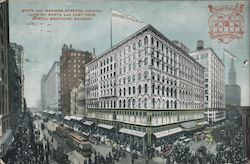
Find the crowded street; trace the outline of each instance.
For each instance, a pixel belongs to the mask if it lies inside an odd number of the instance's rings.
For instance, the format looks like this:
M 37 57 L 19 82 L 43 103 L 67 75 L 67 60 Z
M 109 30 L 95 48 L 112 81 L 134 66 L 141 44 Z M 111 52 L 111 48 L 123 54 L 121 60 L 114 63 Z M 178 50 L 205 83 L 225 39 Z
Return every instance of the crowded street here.
M 47 114 L 38 116 L 27 112 L 20 120 L 20 123 L 13 143 L 5 158 L 8 163 L 67 163 L 71 163 L 78 164 L 82 163 L 99 164 L 107 164 L 112 163 L 123 164 L 130 163 L 139 164 L 148 163 L 157 164 L 155 163 L 170 164 L 175 163 L 179 164 L 183 163 L 188 164 L 206 164 L 229 163 L 245 163 L 242 159 L 242 129 L 237 125 L 233 128 L 227 130 L 235 135 L 226 137 L 228 133 L 222 133 L 221 137 L 227 138 L 225 140 L 217 143 L 214 140 L 211 144 L 202 139 L 202 140 L 195 142 L 193 138 L 190 144 L 184 144 L 179 141 L 185 137 L 164 140 L 160 140 L 160 149 L 154 146 L 152 147 L 148 147 L 148 157 L 141 154 L 139 146 L 141 141 L 132 140 L 132 145 L 125 139 L 123 134 L 116 133 L 108 133 L 103 129 L 92 127 L 92 129 L 87 128 L 86 125 L 74 120 L 70 121 L 57 118 L 53 115 L 47 115 Z M 81 134 L 89 134 L 93 148 L 93 152 L 90 157 L 85 157 L 79 152 L 74 149 L 71 145 L 67 144 L 63 138 L 56 133 L 56 129 L 61 124 L 71 128 Z M 215 146 L 215 149 L 208 149 Z M 9 158 L 14 156 L 16 158 Z M 62 154 L 58 154 L 59 151 Z M 21 161 L 18 159 L 24 159 Z

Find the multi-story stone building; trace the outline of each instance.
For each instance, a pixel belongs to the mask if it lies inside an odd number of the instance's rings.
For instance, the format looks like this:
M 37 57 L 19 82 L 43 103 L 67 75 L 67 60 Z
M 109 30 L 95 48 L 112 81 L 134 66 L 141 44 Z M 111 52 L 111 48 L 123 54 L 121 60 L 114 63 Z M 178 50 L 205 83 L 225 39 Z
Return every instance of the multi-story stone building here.
M 198 41 L 197 44 L 197 50 L 194 51 L 189 53 L 189 54 L 201 64 L 205 67 L 205 84 L 204 82 L 205 89 L 204 104 L 206 109 L 205 114 L 205 116 L 210 125 L 211 124 L 212 124 L 219 121 L 224 120 L 226 115 L 225 112 L 225 76 L 224 65 L 213 50 L 212 48 L 204 48 L 203 45 L 203 41 Z
M 148 25 L 108 50 L 86 65 L 86 78 L 85 85 L 86 95 L 87 117 L 97 123 L 102 127 L 110 128 L 114 127 L 122 133 L 126 133 L 147 139 L 147 144 L 151 144 L 154 139 L 168 136 L 183 131 L 188 131 L 202 127 L 204 116 L 203 105 L 204 97 L 204 67 L 192 58 L 188 53 L 168 39 L 153 27 Z
M 9 13 L 8 0 L 4 0 L 6 1 L 0 2 L 0 156 L 3 156 L 8 148 L 12 140 L 9 119 L 10 118 L 9 111 L 9 103 L 8 78 L 8 56 L 9 36 Z
M 12 129 L 16 127 L 19 114 L 22 112 L 22 87 L 20 74 L 18 72 L 18 68 L 16 62 L 16 55 L 15 50 L 14 50 L 10 47 L 9 46 L 8 61 L 8 66 L 9 88 L 9 103 L 10 125 Z
M 241 102 L 241 89 L 239 85 L 237 85 L 237 76 L 234 64 L 234 60 L 232 57 L 231 62 L 231 63 L 229 71 L 229 82 L 226 86 L 226 90 L 225 94 L 226 98 L 226 105 L 240 106 Z
M 73 88 L 77 87 L 77 83 L 80 78 L 83 82 L 85 79 L 85 69 L 84 65 L 90 61 L 91 61 L 93 56 L 90 52 L 86 51 L 82 51 L 73 49 L 71 44 L 69 47 L 67 45 L 63 45 L 62 52 L 62 54 L 60 58 L 60 110 L 65 114 L 69 114 L 70 112 L 70 93 Z
M 19 77 L 20 75 L 21 81 L 20 81 L 21 83 L 21 110 L 24 111 L 24 50 L 22 46 L 17 44 L 18 43 L 10 43 L 10 47 L 15 53 L 15 60 L 17 67 Z
M 50 110 L 57 111 L 59 110 L 60 98 L 59 94 L 60 90 L 60 64 L 58 61 L 54 62 L 48 73 L 42 77 L 41 97 L 42 102 L 43 110 Z
M 71 99 L 70 102 L 70 113 L 71 115 L 80 116 L 84 116 L 84 117 L 86 116 L 85 103 L 85 89 L 84 82 L 81 80 L 79 80 L 77 86 L 78 87 L 73 88 L 70 94 L 71 94 L 70 99 Z
M 45 87 L 46 75 L 43 75 L 41 81 L 41 107 L 42 109 L 40 110 L 45 110 L 46 109 L 45 106 Z

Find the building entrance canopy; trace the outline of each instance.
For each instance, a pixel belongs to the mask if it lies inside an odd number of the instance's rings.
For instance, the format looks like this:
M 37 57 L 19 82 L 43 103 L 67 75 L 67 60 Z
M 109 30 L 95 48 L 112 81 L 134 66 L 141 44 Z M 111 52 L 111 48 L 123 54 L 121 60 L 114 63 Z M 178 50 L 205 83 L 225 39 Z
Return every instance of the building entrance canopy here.
M 144 137 L 146 133 L 144 132 L 134 130 L 123 128 L 122 127 L 119 131 L 119 132 L 127 134 L 132 135 L 139 137 Z
M 172 129 L 159 132 L 153 133 L 156 137 L 157 138 L 165 137 L 170 135 L 178 133 L 183 131 L 183 129 L 179 127 L 175 128 Z
M 96 126 L 107 129 L 112 129 L 113 127 L 113 126 L 105 124 L 99 124 Z
M 84 125 L 88 125 L 89 126 L 93 124 L 93 122 L 91 121 L 84 121 L 83 123 Z

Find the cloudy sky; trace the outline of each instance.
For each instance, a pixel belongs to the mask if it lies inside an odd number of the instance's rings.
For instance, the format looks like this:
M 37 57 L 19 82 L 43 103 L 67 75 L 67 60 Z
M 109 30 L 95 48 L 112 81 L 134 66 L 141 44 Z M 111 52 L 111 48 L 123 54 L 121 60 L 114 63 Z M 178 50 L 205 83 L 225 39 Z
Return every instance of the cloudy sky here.
M 221 1 L 217 2 L 199 1 L 180 1 L 176 2 L 170 1 L 146 1 L 142 2 L 136 1 L 112 1 L 108 3 L 100 1 L 87 2 L 87 1 L 58 1 L 53 2 L 34 0 L 35 1 L 18 0 L 10 0 L 10 38 L 11 42 L 16 42 L 24 47 L 25 58 L 31 60 L 25 63 L 25 96 L 27 100 L 28 106 L 35 106 L 40 99 L 40 86 L 41 76 L 47 73 L 54 61 L 59 60 L 61 53 L 62 44 L 72 44 L 75 49 L 92 51 L 95 47 L 97 56 L 106 50 L 110 48 L 110 8 L 114 9 L 135 17 L 144 23 L 134 23 L 113 19 L 113 44 L 117 43 L 124 39 L 144 26 L 150 24 L 171 40 L 178 40 L 185 44 L 191 51 L 195 50 L 197 40 L 204 40 L 204 47 L 212 47 L 217 54 L 219 58 L 222 58 L 223 52 L 223 48 L 226 48 L 239 58 L 236 62 L 237 80 L 242 89 L 242 105 L 250 105 L 249 98 L 249 65 L 243 70 L 243 60 L 249 60 L 249 14 L 250 7 L 248 1 Z M 236 39 L 226 44 L 215 39 L 210 39 L 209 32 L 208 21 L 211 14 L 208 9 L 209 4 L 214 6 L 231 5 L 235 7 L 236 3 L 245 5 L 243 9 L 244 25 L 244 31 L 243 38 Z M 32 21 L 31 17 L 21 10 L 25 9 L 33 9 L 37 10 L 42 9 L 88 9 L 101 10 L 92 20 L 72 21 Z M 226 82 L 228 81 L 228 73 L 231 57 L 225 56 Z

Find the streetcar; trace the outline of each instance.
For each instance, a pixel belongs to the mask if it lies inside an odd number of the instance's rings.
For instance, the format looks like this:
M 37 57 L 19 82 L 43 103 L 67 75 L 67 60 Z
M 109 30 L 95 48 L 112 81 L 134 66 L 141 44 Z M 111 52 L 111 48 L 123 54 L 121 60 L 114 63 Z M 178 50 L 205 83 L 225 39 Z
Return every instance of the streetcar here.
M 89 142 L 87 137 L 84 137 L 80 135 L 76 132 L 73 131 L 73 129 L 68 128 L 61 125 L 56 128 L 56 134 L 58 134 L 60 136 L 71 146 L 84 156 L 87 157 L 89 157 L 92 153 L 93 152 L 91 143 Z
M 71 132 L 67 134 L 66 138 L 66 142 L 74 148 L 85 157 L 89 157 L 92 153 L 93 152 L 91 143 L 86 139 L 88 138 L 85 138 L 74 132 Z

